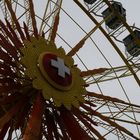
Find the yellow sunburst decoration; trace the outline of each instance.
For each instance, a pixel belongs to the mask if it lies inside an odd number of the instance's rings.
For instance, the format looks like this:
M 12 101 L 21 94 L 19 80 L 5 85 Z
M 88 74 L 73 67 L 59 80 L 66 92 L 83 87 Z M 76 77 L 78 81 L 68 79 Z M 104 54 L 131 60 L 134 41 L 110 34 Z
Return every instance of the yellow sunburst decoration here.
M 25 66 L 26 67 L 25 74 L 32 79 L 32 81 L 33 87 L 39 90 L 42 90 L 43 95 L 46 100 L 51 99 L 53 100 L 56 106 L 60 106 L 63 104 L 66 108 L 70 109 L 72 105 L 78 107 L 79 107 L 79 102 L 83 102 L 84 101 L 83 96 L 85 94 L 85 90 L 84 86 L 85 82 L 84 81 L 80 76 L 81 71 L 75 66 L 72 57 L 66 55 L 64 49 L 60 48 L 57 48 L 55 44 L 46 40 L 42 37 L 37 38 L 31 38 L 31 41 L 25 41 L 24 43 L 25 47 L 21 51 L 23 54 L 23 58 L 22 56 L 21 61 Z

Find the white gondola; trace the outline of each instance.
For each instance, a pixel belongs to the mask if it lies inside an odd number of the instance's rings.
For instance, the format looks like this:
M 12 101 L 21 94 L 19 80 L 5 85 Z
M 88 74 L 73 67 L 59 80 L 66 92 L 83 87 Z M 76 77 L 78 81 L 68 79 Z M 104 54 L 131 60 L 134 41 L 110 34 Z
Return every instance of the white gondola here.
M 109 8 L 105 9 L 102 13 L 102 14 L 105 20 L 105 24 L 111 29 L 115 30 L 117 28 L 122 25 L 122 21 L 115 15 L 111 9 L 112 8 Z M 125 21 L 126 19 L 126 10 L 123 8 L 121 3 L 119 2 L 114 2 L 111 4 L 115 11 L 116 12 L 118 12 L 124 19 Z

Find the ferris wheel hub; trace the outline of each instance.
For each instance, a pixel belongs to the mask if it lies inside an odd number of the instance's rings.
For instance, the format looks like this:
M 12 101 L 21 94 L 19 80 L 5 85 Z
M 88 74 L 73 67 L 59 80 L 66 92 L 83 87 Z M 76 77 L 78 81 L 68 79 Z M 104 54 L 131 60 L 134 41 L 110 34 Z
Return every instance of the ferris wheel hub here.
M 31 37 L 29 41 L 28 40 L 24 41 L 24 43 L 25 47 L 21 49 L 23 56 L 20 61 L 23 63 L 26 68 L 25 71 L 25 75 L 31 78 L 32 80 L 32 84 L 35 89 L 43 91 L 42 92 L 42 94 L 45 100 L 53 99 L 55 105 L 57 106 L 61 106 L 63 104 L 67 109 L 71 109 L 71 106 L 79 107 L 79 102 L 84 102 L 83 97 L 84 96 L 86 92 L 84 79 L 81 76 L 81 70 L 76 66 L 74 66 L 74 61 L 72 57 L 67 55 L 66 54 L 63 48 L 57 48 L 55 43 L 47 40 L 42 37 Z M 31 60 L 33 61 L 28 61 Z
M 65 60 L 62 58 L 52 53 L 44 52 L 46 53 L 42 53 L 39 57 L 39 67 L 41 72 L 48 82 L 54 87 L 60 90 L 70 90 L 70 89 L 72 85 L 72 74 L 70 69 L 67 65 L 66 63 L 65 65 Z

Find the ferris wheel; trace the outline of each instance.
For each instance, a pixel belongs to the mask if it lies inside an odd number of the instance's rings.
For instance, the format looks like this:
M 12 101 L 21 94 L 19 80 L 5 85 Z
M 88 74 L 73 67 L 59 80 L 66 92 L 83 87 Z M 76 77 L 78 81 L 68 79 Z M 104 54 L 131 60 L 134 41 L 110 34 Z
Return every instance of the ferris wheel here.
M 127 19 L 127 10 L 121 2 L 112 0 L 29 0 L 0 0 L 0 67 L 0 140 L 79 140 L 140 140 L 140 105 L 139 101 L 140 71 L 140 29 L 133 24 L 129 25 Z

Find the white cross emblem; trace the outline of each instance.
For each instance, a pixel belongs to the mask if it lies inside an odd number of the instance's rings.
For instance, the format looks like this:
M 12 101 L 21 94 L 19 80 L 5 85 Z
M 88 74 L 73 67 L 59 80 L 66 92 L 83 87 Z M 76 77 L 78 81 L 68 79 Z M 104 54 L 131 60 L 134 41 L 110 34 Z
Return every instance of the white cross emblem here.
M 64 60 L 58 57 L 57 56 L 57 60 L 51 60 L 51 65 L 56 68 L 58 69 L 58 75 L 62 77 L 63 78 L 65 78 L 65 74 L 71 75 L 70 74 L 70 69 L 64 64 Z

